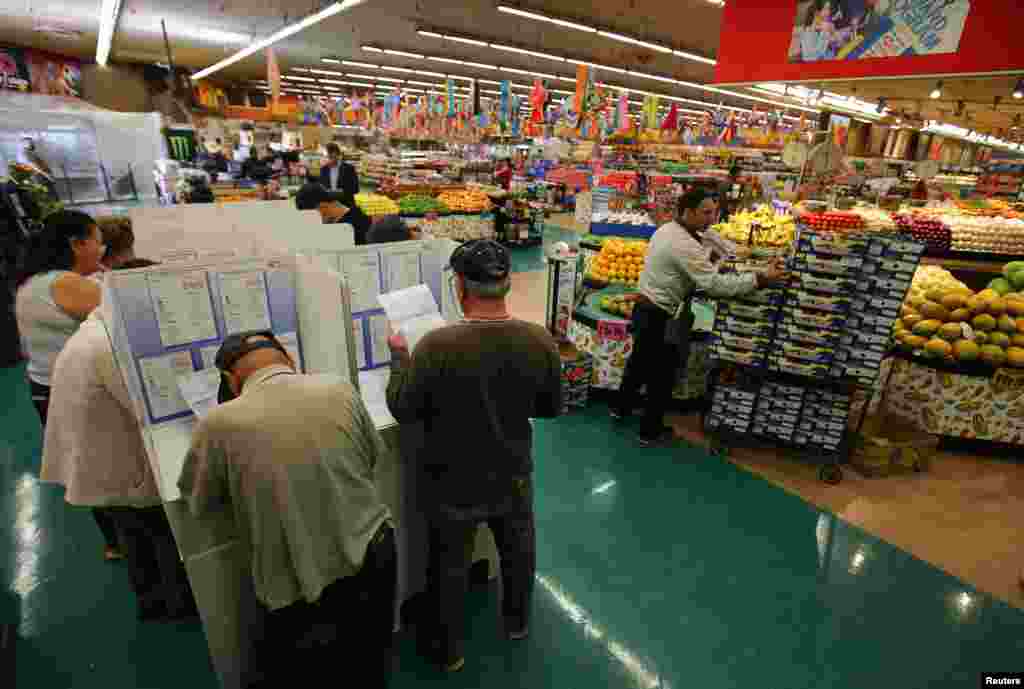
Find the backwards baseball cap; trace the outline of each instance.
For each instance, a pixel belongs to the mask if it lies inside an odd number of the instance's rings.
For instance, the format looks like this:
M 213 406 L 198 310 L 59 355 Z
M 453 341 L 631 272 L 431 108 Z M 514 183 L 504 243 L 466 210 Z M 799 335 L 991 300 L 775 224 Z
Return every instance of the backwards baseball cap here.
M 298 210 L 316 210 L 321 203 L 329 203 L 333 202 L 344 203 L 345 195 L 341 192 L 334 192 L 327 190 L 322 184 L 315 182 L 309 182 L 301 187 L 295 197 L 296 206 Z
M 229 372 L 239 360 L 251 352 L 261 349 L 275 349 L 288 356 L 288 352 L 278 340 L 271 330 L 253 330 L 230 335 L 223 341 L 215 356 L 215 366 L 222 372 Z M 234 399 L 234 395 L 227 381 L 227 377 L 222 376 L 218 390 L 218 404 Z
M 468 281 L 483 283 L 499 282 L 506 279 L 510 272 L 510 257 L 506 248 L 494 240 L 484 239 L 468 241 L 455 249 L 450 260 L 450 267 Z

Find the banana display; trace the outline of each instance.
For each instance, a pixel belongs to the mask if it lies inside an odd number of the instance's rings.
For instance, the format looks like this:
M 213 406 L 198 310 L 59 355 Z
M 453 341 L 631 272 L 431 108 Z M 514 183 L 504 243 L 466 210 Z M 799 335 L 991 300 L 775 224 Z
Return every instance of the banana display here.
M 794 218 L 787 214 L 777 214 L 770 204 L 761 204 L 753 211 L 741 211 L 731 216 L 727 222 L 716 224 L 711 228 L 722 236 L 736 243 L 746 245 L 751 238 L 751 227 L 755 226 L 753 237 L 753 245 L 773 248 L 786 247 L 794 241 L 796 227 Z

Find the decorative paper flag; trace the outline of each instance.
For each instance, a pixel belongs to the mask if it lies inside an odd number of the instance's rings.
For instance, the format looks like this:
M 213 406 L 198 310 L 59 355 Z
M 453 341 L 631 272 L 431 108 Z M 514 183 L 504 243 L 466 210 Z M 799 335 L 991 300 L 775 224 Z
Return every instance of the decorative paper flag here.
M 668 114 L 662 123 L 661 130 L 664 131 L 675 132 L 678 127 L 678 106 L 674 101 L 671 106 Z
M 503 126 L 507 124 L 510 110 L 510 82 L 506 80 L 503 80 L 500 85 L 500 101 L 499 114 L 500 122 Z
M 456 115 L 454 88 L 454 81 L 451 77 L 446 80 L 446 91 L 447 113 L 447 117 L 452 118 Z
M 480 93 L 478 80 L 473 79 L 470 86 L 470 109 L 469 113 L 471 116 L 480 112 Z
M 643 108 L 644 119 L 643 126 L 646 129 L 658 129 L 657 117 L 659 104 L 659 97 L 652 95 L 648 95 L 644 97 Z
M 519 114 L 520 108 L 520 97 L 514 94 L 511 98 L 511 111 L 510 115 L 511 133 L 512 136 L 519 136 L 520 118 Z
M 620 131 L 624 131 L 630 129 L 630 120 L 628 110 L 629 103 L 628 100 L 628 93 L 625 91 L 621 91 L 619 97 L 617 107 L 617 129 Z
M 583 114 L 586 101 L 587 89 L 590 78 L 589 66 L 584 65 L 577 65 L 576 80 L 576 88 L 574 100 L 572 106 L 572 110 L 578 115 Z
M 530 120 L 534 123 L 543 123 L 548 96 L 547 91 L 540 79 L 535 79 L 530 99 L 533 110 Z
M 735 112 L 731 112 L 728 120 L 719 137 L 719 143 L 728 144 L 733 140 L 735 132 L 736 123 L 735 116 Z
M 273 47 L 266 48 L 266 54 L 268 73 L 268 82 L 270 86 L 272 98 L 272 102 L 276 105 L 280 97 L 281 76 L 279 67 Z

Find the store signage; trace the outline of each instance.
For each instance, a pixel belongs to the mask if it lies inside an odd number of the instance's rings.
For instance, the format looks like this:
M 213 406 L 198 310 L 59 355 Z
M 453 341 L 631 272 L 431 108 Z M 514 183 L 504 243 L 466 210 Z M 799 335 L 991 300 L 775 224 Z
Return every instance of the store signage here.
M 35 50 L 0 46 L 0 91 L 7 90 L 36 93 L 43 95 L 81 97 L 81 71 L 79 61 L 50 54 Z
M 971 74 L 1017 70 L 1024 64 L 1024 42 L 1019 39 L 1020 0 L 729 0 L 724 6 L 715 81 L 722 84 L 777 82 L 820 82 L 841 79 Z
M 848 60 L 948 53 L 954 53 L 958 50 L 965 23 L 971 8 L 970 0 L 893 0 L 889 2 L 874 0 L 848 0 L 844 2 L 799 2 L 789 52 L 789 62 L 815 62 L 831 60 Z

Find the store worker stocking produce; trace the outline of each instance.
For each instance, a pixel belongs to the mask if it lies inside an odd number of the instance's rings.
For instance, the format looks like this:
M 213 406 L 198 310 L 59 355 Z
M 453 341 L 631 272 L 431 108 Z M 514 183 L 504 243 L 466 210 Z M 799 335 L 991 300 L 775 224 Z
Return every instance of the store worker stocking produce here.
M 535 569 L 535 536 L 532 482 L 533 467 L 531 418 L 556 417 L 561 406 L 560 359 L 556 344 L 545 328 L 509 317 L 506 298 L 511 286 L 509 254 L 503 246 L 491 240 L 474 240 L 458 247 L 450 259 L 452 285 L 465 318 L 427 333 L 410 353 L 401 334 L 390 337 L 392 369 L 387 395 L 389 409 L 400 423 L 424 422 L 425 444 L 417 460 L 430 532 L 428 586 L 432 620 L 421 626 L 421 648 L 447 671 L 457 671 L 465 665 L 463 650 L 467 577 L 477 525 L 485 521 L 494 535 L 501 562 L 503 627 L 510 640 L 526 638 Z
M 705 190 L 695 189 L 679 198 L 676 219 L 659 228 L 652 237 L 639 283 L 640 293 L 632 315 L 633 351 L 627 362 L 623 382 L 611 416 L 618 420 L 627 418 L 635 407 L 637 394 L 642 386 L 647 385 L 646 406 L 640 432 L 641 444 L 652 444 L 672 433 L 663 424 L 664 415 L 671 398 L 678 368 L 688 355 L 690 331 L 692 325 L 691 300 L 697 289 L 712 297 L 728 297 L 742 294 L 781 282 L 785 278 L 781 268 L 773 267 L 761 273 L 730 274 L 720 273 L 713 260 L 712 250 L 703 246 L 703 235 L 717 216 L 717 197 Z
M 386 687 L 392 665 L 392 637 L 397 576 L 395 538 L 389 511 L 377 493 L 374 475 L 387 450 L 355 388 L 339 376 L 298 374 L 289 353 L 270 331 L 254 331 L 227 336 L 214 359 L 222 377 L 218 397 L 220 404 L 197 424 L 178 485 L 194 517 L 217 519 L 219 511 L 232 518 L 241 544 L 249 550 L 254 593 L 266 610 L 265 646 L 255 654 L 263 682 L 257 686 L 284 687 L 294 683 L 295 672 L 328 678 L 340 667 L 358 668 L 360 687 Z

